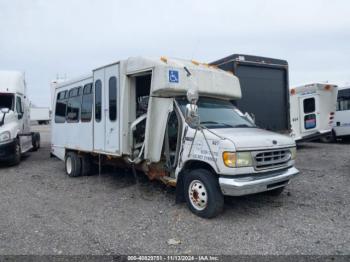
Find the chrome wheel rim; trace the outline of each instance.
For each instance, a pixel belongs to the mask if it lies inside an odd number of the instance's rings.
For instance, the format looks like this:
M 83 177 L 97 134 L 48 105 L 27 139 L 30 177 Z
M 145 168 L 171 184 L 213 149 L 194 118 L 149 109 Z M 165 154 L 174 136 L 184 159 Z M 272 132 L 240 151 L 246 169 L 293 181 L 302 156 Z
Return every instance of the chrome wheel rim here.
M 189 199 L 192 205 L 195 209 L 200 211 L 205 209 L 207 207 L 208 201 L 208 196 L 207 191 L 204 185 L 201 181 L 197 180 L 194 180 L 190 183 L 188 191 Z
M 66 161 L 66 168 L 67 174 L 71 174 L 72 170 L 72 161 L 71 157 L 68 157 Z

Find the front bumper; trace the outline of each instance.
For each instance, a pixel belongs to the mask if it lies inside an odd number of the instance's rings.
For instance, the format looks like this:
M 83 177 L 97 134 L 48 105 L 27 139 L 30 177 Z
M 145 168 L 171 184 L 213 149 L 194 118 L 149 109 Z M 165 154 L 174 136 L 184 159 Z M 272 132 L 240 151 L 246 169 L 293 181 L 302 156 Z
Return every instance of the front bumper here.
M 10 140 L 12 141 L 2 144 L 0 144 L 0 161 L 4 161 L 8 160 L 12 158 L 16 151 L 16 140 Z
M 235 177 L 229 177 L 227 176 L 219 178 L 219 183 L 221 190 L 224 195 L 237 196 L 252 194 L 272 190 L 287 185 L 292 178 L 299 174 L 299 171 L 295 167 L 291 167 L 284 170 L 280 170 L 258 174 Z

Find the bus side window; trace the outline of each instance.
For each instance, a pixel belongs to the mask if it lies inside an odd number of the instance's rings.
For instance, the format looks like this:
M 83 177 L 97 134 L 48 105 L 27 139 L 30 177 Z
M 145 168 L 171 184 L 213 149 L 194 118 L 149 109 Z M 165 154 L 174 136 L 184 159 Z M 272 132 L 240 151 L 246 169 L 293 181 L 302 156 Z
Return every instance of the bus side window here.
M 81 121 L 84 122 L 90 122 L 92 117 L 93 96 L 92 91 L 92 83 L 85 85 L 83 91 L 82 103 L 81 112 Z
M 81 102 L 81 98 L 83 98 L 79 94 L 81 87 L 77 87 L 75 88 L 74 88 L 69 91 L 69 95 L 67 111 L 67 122 L 79 122 L 80 118 Z
M 63 91 L 57 94 L 57 98 L 55 110 L 55 123 L 65 123 L 66 118 L 67 100 L 65 99 L 67 91 Z

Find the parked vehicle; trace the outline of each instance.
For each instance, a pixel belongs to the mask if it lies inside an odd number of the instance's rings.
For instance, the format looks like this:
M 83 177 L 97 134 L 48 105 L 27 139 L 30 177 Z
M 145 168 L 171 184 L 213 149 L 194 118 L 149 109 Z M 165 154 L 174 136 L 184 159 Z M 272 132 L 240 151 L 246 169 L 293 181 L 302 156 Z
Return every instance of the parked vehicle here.
M 30 107 L 30 120 L 33 121 L 38 121 L 36 122 L 40 125 L 49 124 L 51 117 L 50 108 L 46 107 Z
M 332 134 L 324 139 L 325 142 L 332 142 L 339 138 L 342 139 L 350 138 L 350 86 L 346 87 L 344 87 L 340 89 L 339 89 L 338 93 L 337 102 L 337 106 L 336 111 L 334 117 Z
M 23 73 L 15 71 L 0 71 L 0 161 L 8 161 L 9 163 L 14 165 L 19 163 L 21 159 L 21 155 L 31 150 L 37 150 L 40 146 L 40 133 L 35 133 L 30 131 L 29 104 L 26 94 L 26 85 Z
M 313 83 L 311 84 L 301 85 L 290 90 L 291 118 L 292 131 L 291 135 L 295 140 L 297 142 L 308 141 L 318 139 L 329 136 L 331 132 L 335 114 L 338 89 L 336 85 L 325 83 Z
M 193 213 L 206 218 L 215 216 L 223 209 L 224 195 L 244 195 L 267 191 L 272 194 L 280 194 L 283 189 L 298 172 L 294 165 L 296 153 L 295 141 L 290 137 L 257 128 L 248 118 L 232 104 L 231 100 L 241 99 L 241 89 L 238 79 L 232 74 L 210 66 L 193 61 L 178 60 L 165 58 L 155 59 L 136 57 L 94 69 L 90 75 L 55 85 L 55 96 L 54 115 L 52 123 L 52 144 L 51 153 L 65 161 L 66 173 L 73 178 L 91 172 L 92 162 L 99 165 L 112 164 L 131 166 L 143 171 L 150 179 L 157 179 L 176 188 L 178 201 L 185 200 Z
M 239 54 L 235 54 L 210 63 L 224 70 L 234 73 L 239 79 L 242 91 L 242 98 L 236 101 L 235 104 L 241 111 L 250 113 L 255 119 L 255 123 L 261 128 L 282 133 L 290 133 L 291 126 L 290 125 L 289 89 L 288 70 L 288 65 L 287 61 L 278 59 L 255 56 Z

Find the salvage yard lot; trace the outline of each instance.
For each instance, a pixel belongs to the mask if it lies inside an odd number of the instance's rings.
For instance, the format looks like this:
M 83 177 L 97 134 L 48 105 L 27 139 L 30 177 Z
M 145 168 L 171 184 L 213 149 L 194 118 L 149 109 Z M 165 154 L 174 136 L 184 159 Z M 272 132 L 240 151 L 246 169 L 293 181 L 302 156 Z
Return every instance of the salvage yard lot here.
M 42 148 L 25 158 L 18 167 L 0 166 L 0 254 L 204 254 L 350 254 L 350 143 L 331 144 L 315 143 L 306 143 L 298 149 L 297 166 L 301 173 L 288 187 L 280 197 L 273 197 L 260 194 L 242 197 L 225 198 L 225 212 L 216 218 L 209 220 L 200 218 L 191 213 L 185 204 L 175 204 L 175 191 L 159 183 L 142 180 L 136 185 L 131 172 L 122 170 L 105 171 L 101 176 L 97 175 L 75 178 L 70 178 L 65 175 L 63 162 L 55 158 L 49 158 L 50 139 L 48 126 L 36 127 L 42 134 Z M 169 245 L 169 239 L 176 240 L 174 245 Z

